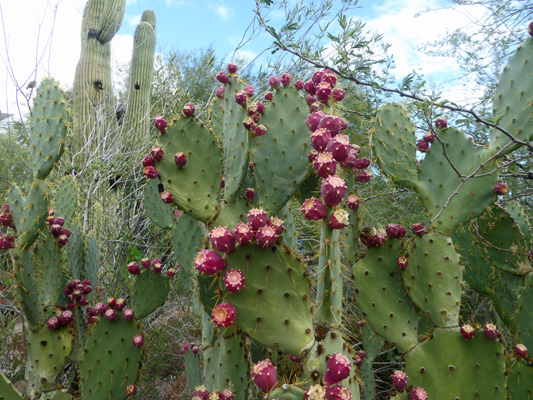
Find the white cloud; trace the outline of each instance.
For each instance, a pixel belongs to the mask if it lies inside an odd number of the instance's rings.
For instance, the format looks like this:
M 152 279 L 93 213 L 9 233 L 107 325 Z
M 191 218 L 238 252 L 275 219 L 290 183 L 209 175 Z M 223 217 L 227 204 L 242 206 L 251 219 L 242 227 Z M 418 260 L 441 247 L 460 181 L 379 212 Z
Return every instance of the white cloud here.
M 142 17 L 142 14 L 132 15 L 126 14 L 124 17 L 124 21 L 129 25 L 133 27 L 133 26 L 137 26 L 140 22 Z
M 223 19 L 228 20 L 231 18 L 231 12 L 230 8 L 224 5 L 219 5 L 216 10 L 216 13 L 223 18 Z
M 247 50 L 241 49 L 242 50 L 238 50 L 235 54 L 235 59 L 241 59 L 247 62 L 251 62 L 257 57 L 257 53 L 251 50 Z

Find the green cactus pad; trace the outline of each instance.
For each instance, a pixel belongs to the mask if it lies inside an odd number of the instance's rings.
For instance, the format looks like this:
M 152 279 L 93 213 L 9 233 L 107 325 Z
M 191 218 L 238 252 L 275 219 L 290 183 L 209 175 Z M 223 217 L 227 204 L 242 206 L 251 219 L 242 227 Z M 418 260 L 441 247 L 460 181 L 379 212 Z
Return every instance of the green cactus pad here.
M 196 272 L 194 265 L 194 260 L 198 251 L 202 248 L 205 235 L 205 229 L 201 223 L 188 215 L 183 213 L 178 219 L 172 231 L 172 243 L 175 256 L 181 267 L 178 272 L 181 281 L 185 287 L 191 290 L 194 288 Z
M 279 218 L 284 221 L 284 230 L 282 235 L 283 243 L 290 247 L 293 251 L 297 252 L 301 251 L 299 249 L 300 246 L 297 231 L 296 221 L 295 220 L 289 204 L 287 204 L 280 210 L 279 214 Z
M 32 259 L 36 270 L 36 287 L 39 293 L 40 299 L 44 307 L 52 306 L 56 305 L 66 286 L 66 279 L 61 258 L 61 254 L 55 238 L 49 233 L 43 235 L 37 240 Z
M 63 91 L 59 88 L 58 83 L 51 79 L 44 79 L 37 90 L 36 95 L 30 117 L 30 133 L 29 142 L 31 158 L 30 159 L 30 164 L 33 169 L 35 178 L 43 179 L 48 175 L 61 156 L 64 150 L 66 137 L 69 124 L 69 114 L 67 108 L 67 100 Z
M 185 369 L 187 378 L 187 382 L 190 389 L 193 390 L 198 386 L 202 385 L 202 369 L 200 364 L 199 355 L 193 354 L 192 350 L 193 349 L 189 348 L 186 354 L 185 359 Z
M 430 219 L 434 219 L 443 208 L 448 198 L 452 197 L 437 220 L 435 220 L 430 228 L 444 233 L 452 234 L 458 226 L 482 214 L 485 210 L 494 200 L 493 188 L 498 182 L 498 177 L 496 172 L 486 176 L 470 178 L 458 189 L 464 178 L 460 178 L 450 164 L 450 160 L 462 176 L 467 176 L 474 172 L 490 155 L 486 150 L 475 147 L 471 139 L 463 132 L 454 128 L 448 128 L 439 134 L 439 138 L 444 142 L 445 155 L 442 146 L 438 141 L 434 142 L 425 157 L 420 163 L 418 178 L 420 183 L 414 188 L 425 207 Z M 495 168 L 495 162 L 490 162 L 477 172 L 475 176 L 487 173 Z M 457 190 L 457 194 L 451 197 Z
M 92 285 L 92 287 L 96 287 L 97 282 L 98 278 L 100 254 L 98 244 L 95 235 L 91 234 L 86 237 L 86 253 L 85 268 L 82 275 L 83 279 L 86 279 L 90 281 Z M 94 293 L 92 292 L 87 295 L 87 298 L 91 299 Z
M 197 280 L 200 300 L 206 312 L 211 315 L 214 307 L 221 301 L 221 291 L 219 287 L 219 274 L 213 275 L 206 275 L 202 273 L 197 273 Z M 224 274 L 225 270 L 220 273 Z
M 436 328 L 432 338 L 418 345 L 406 355 L 406 366 L 405 370 L 409 379 L 409 383 L 415 387 L 420 386 L 426 390 L 429 399 L 434 400 L 465 399 L 495 399 L 502 400 L 506 399 L 505 357 L 503 345 L 496 340 L 487 340 L 481 331 L 477 331 L 474 339 L 466 341 L 462 338 L 459 328 L 451 329 L 440 329 Z
M 67 391 L 63 390 L 59 390 L 57 391 L 52 391 L 54 392 L 44 394 L 44 396 L 43 400 L 74 400 L 74 396 L 73 398 Z
M 245 178 L 248 169 L 249 155 L 249 150 L 251 139 L 251 133 L 244 128 L 243 122 L 248 116 L 247 108 L 243 107 L 236 103 L 235 97 L 235 93 L 242 90 L 243 84 L 237 78 L 232 76 L 229 83 L 225 85 L 224 102 L 223 129 L 221 138 L 223 142 L 224 152 L 225 181 L 224 198 L 227 202 L 232 202 L 236 200 L 238 192 Z
M 533 72 L 531 59 L 533 55 L 533 38 L 528 38 L 515 52 L 510 58 L 499 79 L 493 101 L 493 113 L 498 125 L 504 129 L 516 139 L 527 142 L 533 138 L 533 116 L 531 94 L 533 90 Z M 491 133 L 491 140 L 489 144 L 489 150 L 494 154 L 506 146 L 505 150 L 499 155 L 500 157 L 519 148 L 520 144 L 515 143 L 511 144 L 511 139 L 501 131 L 493 129 Z
M 215 325 L 211 316 L 202 309 L 201 311 L 202 317 L 202 344 L 203 348 L 205 348 L 213 346 L 216 338 L 217 329 Z
M 159 182 L 155 179 L 149 179 L 146 183 L 143 194 L 143 202 L 146 213 L 152 222 L 162 229 L 172 229 L 175 222 L 172 205 L 164 203 L 161 198 L 159 190 Z
M 37 284 L 37 272 L 32 257 L 33 253 L 31 248 L 21 249 L 20 246 L 16 246 L 14 254 L 14 268 L 19 290 L 20 301 L 24 315 L 30 329 L 36 329 L 43 320 L 43 307 L 39 295 Z
M 266 108 L 264 115 L 259 122 L 267 127 L 266 134 L 253 138 L 253 147 L 252 158 L 258 191 L 259 205 L 275 215 L 297 191 L 299 186 L 307 177 L 309 169 L 308 152 L 312 149 L 310 142 L 306 119 L 308 112 L 308 106 L 303 98 L 294 87 L 286 86 L 276 91 L 275 95 Z
M 529 275 L 526 279 L 524 287 L 518 299 L 518 308 L 515 318 L 516 316 L 517 325 L 520 337 L 520 341 L 528 348 L 531 354 L 533 351 L 533 275 Z
M 398 257 L 404 253 L 400 240 L 391 240 L 381 247 L 370 247 L 365 258 L 359 260 L 353 267 L 354 283 L 357 304 L 371 328 L 388 341 L 395 344 L 402 353 L 406 352 L 409 348 L 418 343 L 417 333 L 418 323 L 418 310 L 412 305 L 409 297 L 406 293 L 400 278 L 400 271 L 396 263 Z M 410 258 L 409 265 L 413 262 Z
M 248 333 L 253 340 L 268 347 L 275 348 L 287 353 L 298 355 L 304 350 L 310 347 L 314 341 L 311 310 L 309 281 L 306 275 L 305 268 L 297 258 L 284 248 L 275 246 L 271 249 L 263 249 L 253 244 L 240 247 L 226 257 L 227 265 L 234 269 L 240 269 L 246 280 L 245 288 L 237 293 L 229 293 L 225 296 L 227 301 L 237 308 L 236 323 L 238 328 Z M 273 310 L 283 310 L 278 312 Z
M 304 399 L 304 395 L 305 391 L 303 388 L 289 384 L 278 387 L 271 391 L 268 398 L 278 400 L 300 400 Z
M 406 187 L 413 188 L 418 184 L 418 178 L 416 158 L 416 142 L 415 127 L 408 114 L 400 104 L 392 103 L 388 103 L 379 109 L 373 122 L 371 130 L 372 134 L 372 148 L 374 152 L 377 163 L 385 174 L 398 184 Z
M 127 386 L 136 382 L 139 377 L 140 367 L 142 360 L 142 350 L 132 344 L 133 337 L 141 333 L 134 321 L 128 322 L 119 315 L 115 321 L 111 322 L 101 317 L 88 335 L 83 353 L 80 371 L 82 399 L 104 399 L 121 400 L 126 398 L 125 390 Z
M 219 98 L 215 97 L 211 105 L 210 112 L 210 120 L 212 129 L 219 135 L 223 134 L 224 120 L 224 100 Z
M 156 273 L 152 270 L 145 269 L 136 277 L 131 289 L 131 303 L 137 319 L 141 319 L 147 316 L 163 305 L 168 295 L 170 285 L 169 284 L 169 278 L 163 273 Z
M 64 251 L 65 255 L 65 266 L 72 279 L 82 279 L 82 273 L 84 269 L 86 259 L 85 248 L 85 238 L 81 230 L 81 221 L 75 220 L 70 227 L 71 235 Z
M 24 400 L 20 393 L 9 380 L 1 370 L 0 373 L 0 400 Z
M 435 232 L 430 232 L 421 237 L 414 237 L 408 245 L 409 262 L 407 267 L 402 273 L 403 282 L 408 294 L 416 305 L 433 320 L 437 327 L 452 327 L 458 325 L 460 302 L 462 291 L 462 269 L 459 263 L 459 257 L 454 248 L 451 237 Z
M 213 346 L 204 349 L 204 385 L 210 392 L 215 391 L 221 391 L 231 386 L 237 398 L 247 399 L 248 391 L 248 383 L 250 379 L 248 372 L 250 370 L 244 341 L 240 336 L 236 335 L 232 337 L 226 338 L 220 332 Z
M 158 138 L 157 143 L 164 151 L 164 156 L 162 160 L 156 163 L 156 167 L 160 173 L 160 178 L 166 189 L 172 192 L 174 197 L 174 204 L 193 217 L 204 222 L 211 220 L 216 214 L 219 208 L 218 195 L 220 187 L 222 168 L 222 154 L 215 136 L 206 128 L 195 119 L 183 117 L 174 122 L 165 133 Z M 179 152 L 183 152 L 187 158 L 187 162 L 184 168 L 179 168 L 174 161 L 174 155 Z
M 72 349 L 72 339 L 67 328 L 62 328 L 58 330 L 51 330 L 44 326 L 40 331 L 28 333 L 28 363 L 26 372 L 29 386 L 29 392 L 32 396 L 39 392 L 46 391 L 50 391 L 57 388 L 59 382 L 58 378 L 66 364 Z
M 240 222 L 247 222 L 247 215 L 250 209 L 254 208 L 254 205 L 243 199 L 238 199 L 233 203 L 229 203 L 225 204 L 218 215 L 216 220 L 213 224 L 214 227 L 223 226 L 233 230 L 236 225 Z
M 28 195 L 25 199 L 16 185 L 13 185 L 8 196 L 8 200 L 16 229 L 18 234 L 17 241 L 23 248 L 32 245 L 38 237 L 40 231 L 44 228 L 48 214 L 50 198 L 50 192 L 49 188 L 45 182 L 39 179 L 35 179 L 31 185 Z
M 530 400 L 533 396 L 533 388 L 532 384 L 533 380 L 533 366 L 524 363 L 516 359 L 508 359 L 507 364 L 508 376 L 507 380 L 508 396 L 508 400 Z
M 54 194 L 52 207 L 55 212 L 55 216 L 64 218 L 66 227 L 69 227 L 73 222 L 76 216 L 76 214 L 78 199 L 77 195 L 78 187 L 75 178 L 71 176 L 66 176 L 60 182 L 57 189 Z
M 477 224 L 473 224 L 471 228 L 473 235 L 473 239 L 479 248 L 483 258 L 494 267 L 519 275 L 524 275 L 532 271 L 533 268 L 528 258 L 530 244 L 525 238 L 518 224 L 502 209 L 496 206 L 488 208 L 484 214 L 477 219 Z
M 528 217 L 525 213 L 523 208 L 521 204 L 517 201 L 512 201 L 507 204 L 505 208 L 507 212 L 511 217 L 519 226 L 527 241 L 531 243 L 532 239 Z

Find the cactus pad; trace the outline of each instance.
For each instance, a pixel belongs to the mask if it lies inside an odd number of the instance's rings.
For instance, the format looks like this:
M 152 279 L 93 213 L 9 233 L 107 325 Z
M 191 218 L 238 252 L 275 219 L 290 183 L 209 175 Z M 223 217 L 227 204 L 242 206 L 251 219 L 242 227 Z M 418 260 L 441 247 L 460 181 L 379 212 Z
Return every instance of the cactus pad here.
M 156 273 L 151 270 L 144 269 L 141 274 L 135 277 L 135 281 L 131 289 L 132 305 L 136 318 L 141 319 L 147 316 L 163 305 L 168 295 L 169 289 L 169 278 L 164 274 L 160 273 Z
M 173 205 L 164 203 L 161 198 L 159 188 L 159 181 L 150 178 L 146 183 L 143 194 L 143 201 L 144 207 L 148 216 L 152 222 L 162 229 L 172 229 L 175 221 L 172 206 Z

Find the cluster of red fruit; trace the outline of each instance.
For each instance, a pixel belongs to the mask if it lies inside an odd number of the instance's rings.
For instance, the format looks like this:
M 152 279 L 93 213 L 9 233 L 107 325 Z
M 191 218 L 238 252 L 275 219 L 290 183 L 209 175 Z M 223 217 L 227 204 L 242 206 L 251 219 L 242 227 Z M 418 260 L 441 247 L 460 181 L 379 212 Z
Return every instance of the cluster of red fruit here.
M 150 259 L 146 257 L 140 260 L 140 264 L 136 262 L 130 262 L 127 266 L 128 271 L 133 275 L 139 275 L 141 272 L 141 266 L 146 269 L 151 269 L 158 274 L 162 272 L 163 268 L 162 261 L 158 258 Z M 176 268 L 171 268 L 167 269 L 166 274 L 168 278 L 172 278 L 176 274 L 176 269 L 180 267 L 178 262 Z
M 159 175 L 159 171 L 156 169 L 155 164 L 163 159 L 164 153 L 161 147 L 156 145 L 151 148 L 150 155 L 145 156 L 142 162 L 143 168 L 143 174 L 149 179 L 156 179 Z M 174 160 L 178 168 L 183 169 L 187 162 L 187 156 L 182 152 L 177 152 L 174 156 Z M 165 197 L 162 196 L 162 200 L 166 203 L 172 203 L 173 199 L 173 194 L 167 191 L 162 193 L 165 193 Z M 156 121 L 158 118 L 164 120 L 164 117 L 156 117 Z M 165 125 L 166 127 L 166 120 Z
M 133 320 L 135 316 L 134 310 L 126 307 L 127 304 L 125 298 L 119 298 L 109 297 L 106 304 L 106 302 L 99 302 L 93 307 L 88 305 L 86 310 L 87 320 L 88 323 L 93 323 L 97 322 L 98 316 L 103 316 L 107 320 L 111 322 L 116 320 L 118 317 L 118 312 L 122 312 L 122 316 L 125 320 L 129 322 Z
M 47 322 L 47 326 L 49 329 L 56 330 L 71 323 L 73 319 L 73 314 L 72 310 L 77 306 L 85 307 L 89 302 L 86 296 L 87 295 L 92 292 L 91 282 L 88 280 L 74 280 L 67 283 L 64 293 L 67 296 L 68 302 L 66 306 L 66 310 L 62 311 L 59 316 L 50 317 Z
M 56 239 L 59 246 L 61 247 L 67 244 L 71 233 L 70 229 L 63 228 L 64 222 L 65 222 L 63 217 L 55 217 L 55 210 L 49 210 L 49 215 L 46 221 L 49 227 L 52 234 Z
M 2 207 L 2 212 L 0 215 L 0 225 L 9 228 L 14 228 L 14 223 L 13 218 L 11 214 L 10 208 L 8 204 L 4 204 Z M 14 248 L 15 236 L 9 235 L 0 235 L 0 250 L 6 250 Z
M 231 389 L 227 388 L 220 392 L 214 392 L 210 393 L 204 386 L 196 387 L 191 400 L 235 400 L 235 394 Z

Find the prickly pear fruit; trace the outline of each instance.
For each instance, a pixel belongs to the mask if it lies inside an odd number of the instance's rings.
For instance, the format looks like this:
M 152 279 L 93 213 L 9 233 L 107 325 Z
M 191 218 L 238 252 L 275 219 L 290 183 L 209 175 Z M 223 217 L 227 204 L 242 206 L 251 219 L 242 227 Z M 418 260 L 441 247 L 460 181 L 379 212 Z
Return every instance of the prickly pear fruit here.
M 123 318 L 127 321 L 129 322 L 133 320 L 135 316 L 134 310 L 128 308 L 123 311 Z
M 325 389 L 325 400 L 350 400 L 352 399 L 350 391 L 346 387 L 339 385 L 333 385 L 335 386 L 330 386 Z
M 326 151 L 331 152 L 335 160 L 339 162 L 339 163 L 345 160 L 348 156 L 351 149 L 351 145 L 350 145 L 348 135 L 337 135 L 329 140 L 326 146 Z
M 320 385 L 313 385 L 308 388 L 304 394 L 304 400 L 321 400 L 325 398 L 325 388 Z
M 228 389 L 224 389 L 221 393 L 220 391 L 219 398 L 221 400 L 234 400 L 235 396 L 232 390 L 227 388 Z
M 340 353 L 335 353 L 328 361 L 326 369 L 326 373 L 324 375 L 323 380 L 326 385 L 333 385 L 343 380 L 349 376 L 350 372 L 351 364 L 347 357 Z
M 275 217 L 271 217 L 267 222 L 267 225 L 273 228 L 275 232 L 278 236 L 282 234 L 284 230 L 284 221 L 279 218 Z
M 154 125 L 157 130 L 161 133 L 165 133 L 168 125 L 166 119 L 162 116 L 158 116 L 154 118 Z
M 60 328 L 61 326 L 61 322 L 59 318 L 55 317 L 50 317 L 47 321 L 47 325 L 48 329 L 55 330 Z
M 407 268 L 408 264 L 408 258 L 403 256 L 399 256 L 401 257 L 398 257 L 397 262 L 396 262 L 400 270 L 404 270 Z
M 304 87 L 304 82 L 300 80 L 298 80 L 294 85 L 297 90 L 302 90 Z
M 370 160 L 366 157 L 362 157 L 362 158 L 356 160 L 354 164 L 354 168 L 359 169 L 363 169 L 368 168 L 370 164 Z
M 429 149 L 429 143 L 424 139 L 422 139 L 418 141 L 416 145 L 418 150 L 421 152 L 427 152 Z
M 136 385 L 135 384 L 131 384 L 127 386 L 125 390 L 126 396 L 133 396 L 137 391 Z
M 174 155 L 174 160 L 176 164 L 180 169 L 185 167 L 183 166 L 185 166 L 187 162 L 187 158 L 185 154 L 183 152 L 179 152 Z
M 247 215 L 247 221 L 250 226 L 252 229 L 252 231 L 256 231 L 260 228 L 266 225 L 268 220 L 268 217 L 264 210 L 255 208 L 249 211 Z
M 245 278 L 240 270 L 236 270 L 232 269 L 227 272 L 224 278 L 224 283 L 227 290 L 231 293 L 235 293 L 240 291 L 244 288 L 245 284 Z
M 143 335 L 142 335 L 138 334 L 140 335 L 135 335 L 132 340 L 133 345 L 138 348 L 142 347 L 144 344 L 144 339 Z
M 342 229 L 348 226 L 349 222 L 349 215 L 345 210 L 341 209 L 336 209 L 331 215 L 328 221 L 328 226 L 333 229 Z
M 195 112 L 195 108 L 194 104 L 190 103 L 186 103 L 182 110 L 183 114 L 187 117 L 193 116 Z
M 237 224 L 234 229 L 234 236 L 236 240 L 240 245 L 244 245 L 249 244 L 252 240 L 254 235 L 252 230 L 250 226 L 247 224 L 240 222 L 242 223 Z
M 428 396 L 426 391 L 423 388 L 419 387 L 415 387 L 409 394 L 409 400 L 428 400 Z
M 499 182 L 501 183 L 496 184 L 494 188 L 494 193 L 497 195 L 504 195 L 508 193 L 509 191 L 508 187 L 505 183 Z
M 318 129 L 311 133 L 311 144 L 316 151 L 321 152 L 325 150 L 328 144 L 332 137 L 330 131 L 326 129 Z
M 164 191 L 162 192 L 161 192 L 160 196 L 162 200 L 165 204 L 172 204 L 173 202 L 173 194 L 169 191 Z
M 259 228 L 256 234 L 257 246 L 264 248 L 269 248 L 273 247 L 276 242 L 278 236 L 275 231 L 271 226 L 266 225 L 260 228 Z
M 229 63 L 227 66 L 227 68 L 228 72 L 232 74 L 236 73 L 238 66 L 237 65 L 233 63 Z
M 290 84 L 291 80 L 291 75 L 287 73 L 282 74 L 282 75 L 280 80 L 283 86 L 286 86 Z
M 344 180 L 338 176 L 334 175 L 328 177 L 322 182 L 321 189 L 321 194 L 325 204 L 329 206 L 334 207 L 338 205 L 342 200 L 347 191 L 347 187 Z
M 219 72 L 216 76 L 216 78 L 220 83 L 225 84 L 229 83 L 229 77 L 223 72 Z
M 407 374 L 403 371 L 399 370 L 395 370 L 391 376 L 391 378 L 393 385 L 397 391 L 402 392 L 404 391 L 408 384 L 408 378 Z
M 152 166 L 148 166 L 143 169 L 143 173 L 147 179 L 154 179 L 158 177 L 159 175 L 159 171 L 154 167 Z
M 327 178 L 327 177 L 335 174 L 337 166 L 337 163 L 332 154 L 328 152 L 319 153 L 314 161 L 313 166 L 318 176 L 323 178 Z
M 360 170 L 358 174 L 355 176 L 355 180 L 360 183 L 366 183 L 370 181 L 372 177 L 373 176 L 371 171 L 369 170 Z M 354 168 L 354 172 L 355 174 L 355 170 Z
M 414 223 L 411 228 L 413 232 L 414 233 L 418 236 L 421 237 L 423 236 L 425 232 L 423 224 L 419 223 Z
M 211 244 L 215 250 L 229 254 L 235 250 L 235 238 L 232 232 L 228 228 L 220 226 L 214 229 L 210 232 L 210 240 Z
M 324 204 L 317 198 L 312 197 L 305 200 L 302 205 L 301 210 L 305 218 L 309 220 L 317 220 L 324 219 L 327 215 L 327 210 Z
M 235 322 L 236 318 L 236 311 L 235 307 L 228 303 L 219 303 L 213 310 L 212 315 L 213 321 L 217 327 L 227 327 L 231 325 Z
M 527 356 L 528 352 L 528 350 L 525 345 L 521 344 L 517 344 L 515 347 L 515 351 L 516 355 L 520 358 L 524 358 Z
M 207 275 L 212 275 L 225 268 L 226 266 L 225 260 L 216 252 L 213 250 L 205 249 L 196 254 L 195 261 L 195 267 L 198 271 L 202 272 Z
M 345 93 L 346 94 L 344 90 L 339 88 L 335 88 L 337 89 L 333 89 L 332 94 L 333 101 L 334 100 L 338 102 L 342 101 L 345 97 Z
M 270 360 L 266 359 L 266 360 L 261 361 L 254 365 L 252 371 L 252 376 L 256 385 L 264 392 L 268 393 L 272 390 L 275 385 L 277 381 L 277 371 L 275 367 Z
M 117 314 L 115 310 L 113 309 L 107 309 L 104 314 L 104 316 L 107 320 L 111 322 L 116 320 L 117 316 Z
M 277 89 L 281 86 L 281 82 L 279 78 L 280 77 L 274 76 L 269 79 L 269 84 L 272 88 Z
M 217 98 L 222 99 L 224 98 L 225 90 L 225 88 L 224 87 L 220 87 L 218 88 L 217 88 L 215 93 Z
M 447 119 L 443 117 L 438 119 L 435 122 L 435 127 L 438 129 L 446 129 L 448 125 L 447 120 Z
M 484 326 L 483 330 L 485 337 L 490 340 L 494 340 L 498 338 L 498 335 L 499 333 L 496 326 L 490 323 L 488 323 Z
M 475 334 L 475 330 L 471 325 L 467 324 L 464 324 L 460 329 L 461 336 L 466 340 L 470 340 L 474 338 Z

